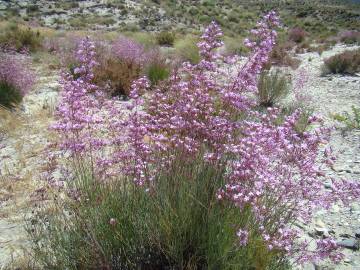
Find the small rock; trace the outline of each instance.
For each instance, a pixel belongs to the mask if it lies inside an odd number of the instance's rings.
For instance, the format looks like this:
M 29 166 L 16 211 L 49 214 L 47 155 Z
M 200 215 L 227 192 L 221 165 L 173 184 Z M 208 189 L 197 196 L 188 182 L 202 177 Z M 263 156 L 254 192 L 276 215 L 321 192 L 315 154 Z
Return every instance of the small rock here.
M 326 226 L 324 222 L 320 219 L 317 219 L 315 222 L 315 226 L 319 228 L 325 228 Z
M 325 236 L 328 235 L 328 230 L 326 228 L 322 228 L 316 227 L 315 228 L 316 235 L 320 236 L 324 236 L 323 235 Z
M 314 264 L 312 263 L 306 263 L 308 264 L 304 264 L 301 269 L 306 270 L 315 270 L 316 269 Z
M 351 238 L 351 235 L 344 233 L 339 235 L 339 236 L 343 238 Z
M 345 240 L 339 241 L 337 244 L 342 247 L 354 250 L 359 250 L 359 243 L 360 245 L 359 241 L 358 241 L 354 239 L 347 239 Z
M 334 213 L 338 213 L 340 210 L 339 206 L 335 204 L 335 205 L 332 206 L 331 212 Z
M 356 238 L 360 238 L 360 229 L 357 229 L 355 232 L 355 236 Z
M 332 187 L 333 187 L 331 182 L 325 182 L 324 185 L 325 188 L 328 189 L 332 189 Z

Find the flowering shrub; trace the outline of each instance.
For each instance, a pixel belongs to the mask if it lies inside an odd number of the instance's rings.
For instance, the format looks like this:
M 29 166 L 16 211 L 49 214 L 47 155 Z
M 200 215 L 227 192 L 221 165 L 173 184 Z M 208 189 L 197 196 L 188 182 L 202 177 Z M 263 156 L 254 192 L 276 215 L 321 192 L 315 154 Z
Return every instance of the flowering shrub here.
M 13 105 L 20 102 L 25 94 L 32 88 L 34 81 L 34 76 L 26 67 L 22 61 L 18 60 L 13 56 L 2 55 L 0 61 L 0 104 L 6 107 L 13 107 Z
M 142 65 L 146 63 L 147 57 L 145 49 L 145 47 L 141 44 L 131 39 L 125 37 L 121 37 L 115 41 L 112 45 L 112 49 L 113 55 L 122 60 L 130 64 L 135 64 Z
M 95 75 L 94 79 L 95 83 L 105 90 L 112 96 L 122 95 L 129 96 L 132 82 L 137 79 L 143 74 L 147 73 L 153 84 L 154 84 L 168 77 L 168 70 L 164 60 L 159 50 L 155 48 L 150 50 L 145 48 L 143 45 L 129 38 L 121 37 L 112 44 L 109 50 L 106 49 L 98 55 L 97 59 L 99 63 L 98 67 L 94 70 Z
M 346 44 L 355 44 L 360 43 L 360 32 L 355 30 L 351 30 L 349 31 L 344 31 L 339 34 L 340 41 Z
M 184 63 L 182 67 L 172 73 L 167 83 L 160 86 L 151 93 L 143 95 L 149 86 L 147 78 L 139 78 L 132 83 L 129 103 L 123 105 L 113 100 L 105 100 L 97 94 L 96 88 L 91 82 L 95 65 L 93 44 L 87 39 L 82 42 L 78 51 L 79 60 L 82 64 L 76 72 L 80 77 L 63 76 L 63 97 L 59 107 L 59 117 L 54 127 L 60 134 L 60 149 L 72 157 L 72 167 L 67 168 L 67 176 L 66 191 L 74 203 L 69 203 L 66 214 L 60 202 L 57 216 L 47 215 L 30 230 L 34 237 L 43 237 L 34 243 L 37 256 L 49 269 L 59 265 L 70 268 L 139 269 L 262 269 L 270 267 L 286 268 L 286 255 L 291 255 L 297 263 L 328 258 L 336 262 L 342 258 L 333 239 L 319 239 L 315 249 L 309 249 L 309 243 L 300 240 L 299 233 L 293 225 L 296 220 L 309 221 L 318 207 L 329 208 L 336 200 L 346 203 L 360 195 L 360 184 L 332 179 L 333 187 L 331 191 L 323 189 L 323 167 L 333 164 L 332 153 L 327 148 L 321 157 L 322 147 L 329 139 L 329 130 L 322 126 L 320 119 L 311 115 L 306 122 L 316 124 L 312 131 L 297 132 L 296 125 L 303 112 L 297 110 L 279 122 L 280 109 L 270 108 L 263 114 L 252 109 L 258 104 L 253 94 L 257 92 L 257 78 L 266 63 L 275 44 L 277 34 L 274 28 L 279 25 L 278 17 L 271 11 L 257 24 L 257 28 L 251 31 L 253 37 L 244 41 L 251 52 L 246 62 L 235 75 L 224 74 L 222 56 L 216 50 L 223 45 L 221 29 L 213 22 L 205 30 L 198 45 L 201 59 L 197 64 Z M 54 179 L 47 175 L 52 185 Z

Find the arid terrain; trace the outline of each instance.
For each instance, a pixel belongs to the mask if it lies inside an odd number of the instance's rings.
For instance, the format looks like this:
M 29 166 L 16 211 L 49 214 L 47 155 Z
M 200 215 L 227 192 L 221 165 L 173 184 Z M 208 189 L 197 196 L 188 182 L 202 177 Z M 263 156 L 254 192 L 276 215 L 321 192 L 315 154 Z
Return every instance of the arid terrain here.
M 51 259 L 38 260 L 37 255 L 45 253 L 35 249 L 41 241 L 33 224 L 43 212 L 45 223 L 58 215 L 59 207 L 69 216 L 84 212 L 63 227 L 76 227 L 77 237 L 83 233 L 86 244 L 80 246 L 86 251 L 88 242 L 104 252 L 87 265 L 80 252 L 63 240 L 50 239 L 54 246 L 62 241 L 62 248 L 79 255 L 78 266 L 70 255 L 65 267 L 58 265 L 53 269 L 135 269 L 120 263 L 111 255 L 113 261 L 99 262 L 107 256 L 107 247 L 113 245 L 110 234 L 121 235 L 122 230 L 116 231 L 121 218 L 110 218 L 110 233 L 94 221 L 91 211 L 107 200 L 99 197 L 94 205 L 75 207 L 77 200 L 82 203 L 82 197 L 73 194 L 81 194 L 83 186 L 76 186 L 76 191 L 68 184 L 55 186 L 46 176 L 52 161 L 49 151 L 59 154 L 65 146 L 60 147 L 64 136 L 61 128 L 54 128 L 54 124 L 63 123 L 67 102 L 77 95 L 79 103 L 85 92 L 92 98 L 98 98 L 97 90 L 101 91 L 100 104 L 92 108 L 94 101 L 86 104 L 98 113 L 94 117 L 110 114 L 103 99 L 113 102 L 113 108 L 122 108 L 125 112 L 122 116 L 132 115 L 133 107 L 143 112 L 167 99 L 157 93 L 172 93 L 174 87 L 186 84 L 186 78 L 193 76 L 202 82 L 194 88 L 194 92 L 209 88 L 209 96 L 219 94 L 254 56 L 258 45 L 247 48 L 242 43 L 264 11 L 275 9 L 280 14 L 281 24 L 278 28 L 278 37 L 267 53 L 266 60 L 259 71 L 254 71 L 256 81 L 262 73 L 269 79 L 267 88 L 257 81 L 257 91 L 244 94 L 258 102 L 248 110 L 264 113 L 272 108 L 278 107 L 283 119 L 301 109 L 307 117 L 316 116 L 331 133 L 329 145 L 335 157 L 328 167 L 321 159 L 326 148 L 324 140 L 310 153 L 319 156 L 310 167 L 319 166 L 320 183 L 319 192 L 341 198 L 325 207 L 314 208 L 310 221 L 300 218 L 292 219 L 290 227 L 300 230 L 299 239 L 309 241 L 309 249 L 316 249 L 317 240 L 331 239 L 343 255 L 336 265 L 329 247 L 302 265 L 289 265 L 296 260 L 296 252 L 272 254 L 270 250 L 265 256 L 284 257 L 286 266 L 260 265 L 250 267 L 237 265 L 225 269 L 360 269 L 360 198 L 356 197 L 360 173 L 360 7 L 357 3 L 342 1 L 294 1 L 274 1 L 270 4 L 265 1 L 204 1 L 182 1 L 182 5 L 173 1 L 42 1 L 0 1 L 0 46 L 1 50 L 0 81 L 0 269 L 48 269 Z M 216 74 L 205 83 L 202 76 L 215 70 L 204 68 L 209 61 L 200 42 L 208 42 L 206 34 L 199 39 L 200 34 L 213 19 L 224 31 L 224 44 L 214 45 L 216 53 Z M 23 68 L 33 81 L 29 90 L 18 89 L 22 98 L 6 103 L 10 86 L 19 79 L 9 79 L 16 71 L 17 62 Z M 165 253 L 172 266 L 154 266 L 147 268 L 145 264 L 136 269 L 215 269 L 191 265 L 190 258 L 187 265 L 176 265 L 178 257 L 168 258 L 177 247 L 162 243 L 160 250 Z M 185 135 L 205 143 L 204 149 L 211 148 L 211 139 L 202 139 L 204 131 L 192 137 L 183 130 L 176 135 L 175 122 L 170 122 L 168 134 L 164 126 L 157 132 L 178 138 Z M 136 103 L 138 99 L 134 84 L 142 75 L 149 79 L 150 90 L 144 95 L 145 105 Z M 74 154 L 63 154 L 57 162 L 70 170 L 75 168 L 85 156 Z M 151 147 L 159 134 L 149 129 L 140 140 Z M 101 159 L 107 157 L 110 150 L 96 150 L 89 148 L 100 157 L 96 170 L 109 165 Z M 331 178 L 349 180 L 353 185 L 353 193 L 336 182 Z M 243 119 L 243 110 L 235 120 L 259 123 L 251 113 Z M 320 122 L 312 127 L 306 119 L 304 129 L 300 134 L 315 132 Z M 164 108 L 170 108 L 175 102 L 170 98 L 169 103 L 149 112 L 151 117 Z M 95 227 L 85 229 L 73 220 L 89 218 L 85 223 Z M 109 129 L 114 133 L 120 125 L 136 127 L 134 123 L 117 123 Z M 56 169 L 53 178 L 57 180 L 70 175 Z M 186 74 L 183 84 L 175 80 L 171 74 Z M 298 155 L 299 160 L 306 157 L 309 146 L 304 146 Z M 222 115 L 218 106 L 228 107 L 216 101 L 212 113 Z M 176 230 L 167 223 L 163 239 Z M 86 48 L 80 46 L 88 37 L 95 44 Z M 262 251 L 257 242 L 250 237 L 247 243 Z M 101 121 L 101 128 L 97 127 L 95 133 L 108 134 Z M 277 164 L 276 156 L 269 155 L 270 164 Z M 132 141 L 126 137 L 120 144 L 131 145 Z M 150 149 L 141 148 L 143 152 L 136 152 L 139 158 Z M 202 104 L 194 107 L 201 116 Z M 188 62 L 193 68 L 181 66 L 181 62 Z M 87 48 L 95 53 L 84 56 Z M 108 208 L 114 207 L 116 203 L 103 204 Z M 146 192 L 154 192 L 150 183 Z M 276 69 L 281 74 L 280 78 L 274 76 Z M 187 231 L 178 233 L 183 236 L 192 233 Z M 318 199 L 315 204 L 330 201 Z M 176 110 L 162 114 L 177 114 Z M 102 185 L 110 184 L 101 178 Z M 100 137 L 117 136 L 112 133 Z M 146 162 L 154 162 L 152 155 Z M 293 178 L 298 179 L 298 174 L 294 172 Z M 308 158 L 303 166 L 306 171 Z M 283 207 L 290 207 L 285 200 Z M 281 190 L 282 184 L 273 191 Z M 130 156 L 122 154 L 123 160 Z M 176 216 L 186 215 L 180 211 Z M 224 133 L 233 131 L 224 128 Z M 294 165 L 289 164 L 289 173 Z M 68 131 L 72 128 L 61 126 Z M 205 73 L 195 73 L 202 69 Z M 57 254 L 53 249 L 49 254 Z M 301 124 L 299 118 L 295 124 Z

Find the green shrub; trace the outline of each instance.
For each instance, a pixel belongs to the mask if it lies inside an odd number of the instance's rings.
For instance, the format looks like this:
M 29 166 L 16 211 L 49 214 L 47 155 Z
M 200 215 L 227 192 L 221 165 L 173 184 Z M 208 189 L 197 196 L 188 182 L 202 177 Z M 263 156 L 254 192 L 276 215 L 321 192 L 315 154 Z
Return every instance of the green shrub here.
M 151 82 L 152 85 L 155 85 L 169 77 L 170 72 L 167 66 L 162 62 L 153 62 L 155 63 L 151 63 L 147 69 L 147 76 Z
M 165 31 L 161 31 L 163 32 L 158 33 L 156 37 L 157 42 L 159 45 L 166 46 L 173 46 L 175 39 L 175 34 L 171 32 Z
M 272 107 L 283 98 L 289 94 L 289 81 L 286 76 L 281 74 L 282 73 L 278 70 L 274 71 L 263 71 L 260 76 L 258 84 L 258 99 L 260 106 L 265 107 Z
M 360 49 L 352 51 L 346 51 L 342 53 L 333 56 L 324 60 L 324 64 L 323 71 L 324 74 L 330 73 L 337 74 L 354 74 L 360 71 Z
M 115 269 L 182 269 L 186 270 L 203 269 L 245 269 L 286 269 L 282 254 L 275 250 L 269 250 L 254 227 L 247 245 L 240 248 L 236 234 L 237 227 L 233 224 L 249 224 L 253 217 L 249 208 L 241 210 L 235 206 L 227 205 L 217 200 L 216 193 L 224 184 L 225 167 L 220 164 L 212 164 L 202 161 L 202 156 L 184 166 L 184 160 L 179 159 L 168 171 L 158 175 L 154 180 L 156 184 L 156 190 L 148 191 L 141 189 L 128 179 L 121 179 L 108 183 L 92 179 L 86 170 L 78 175 L 72 183 L 76 196 L 64 199 L 58 198 L 54 199 L 54 206 L 51 211 L 44 209 L 36 213 L 28 223 L 27 230 L 31 237 L 35 260 L 46 269 Z M 272 226 L 270 221 L 266 226 Z
M 176 54 L 180 57 L 180 59 L 184 61 L 188 61 L 194 64 L 198 63 L 200 60 L 199 50 L 197 46 L 198 40 L 195 36 L 188 35 L 176 41 L 175 46 L 174 44 Z
M 26 12 L 29 13 L 34 13 L 38 11 L 39 11 L 39 7 L 36 5 L 30 5 L 26 8 Z
M 360 129 L 360 108 L 353 106 L 352 107 L 352 111 L 351 113 L 347 112 L 343 112 L 342 114 L 333 114 L 332 117 L 337 121 L 343 124 L 345 124 L 345 129 L 349 130 L 356 129 Z
M 33 52 L 41 48 L 42 38 L 39 31 L 34 31 L 29 27 L 25 28 L 16 24 L 9 23 L 3 30 L 0 36 L 0 46 L 9 46 L 14 48 L 19 51 L 27 47 L 31 52 Z
M 230 38 L 228 37 L 224 39 L 225 44 L 226 54 L 233 55 L 244 55 L 249 52 L 249 49 L 243 44 L 243 40 L 238 38 Z
M 17 104 L 21 102 L 23 97 L 20 91 L 13 86 L 3 81 L 0 81 L 0 104 L 5 107 L 7 108 L 11 108 L 15 105 L 13 104 Z

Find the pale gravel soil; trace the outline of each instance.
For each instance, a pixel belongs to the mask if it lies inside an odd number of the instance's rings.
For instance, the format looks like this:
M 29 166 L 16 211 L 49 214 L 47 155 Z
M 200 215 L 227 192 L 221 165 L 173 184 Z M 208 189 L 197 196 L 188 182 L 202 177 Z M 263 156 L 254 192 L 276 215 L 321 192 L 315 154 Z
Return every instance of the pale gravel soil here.
M 42 160 L 38 160 L 41 152 L 48 141 L 46 127 L 49 122 L 49 116 L 53 110 L 58 94 L 58 77 L 56 72 L 48 72 L 44 75 L 44 69 L 37 65 L 36 70 L 39 77 L 38 83 L 32 92 L 25 98 L 23 108 L 26 122 L 24 127 L 13 137 L 6 138 L 0 142 L 0 169 L 9 168 L 11 175 L 0 177 L 0 267 L 10 261 L 12 257 L 23 253 L 22 248 L 26 246 L 26 236 L 23 229 L 24 215 L 31 211 L 28 206 L 37 201 L 33 196 L 35 189 L 41 186 L 36 175 L 40 170 Z M 352 105 L 360 106 L 360 76 L 347 76 L 333 75 L 321 76 L 321 67 L 323 59 L 349 48 L 342 45 L 338 45 L 328 51 L 324 52 L 320 57 L 318 53 L 307 53 L 296 56 L 303 61 L 300 68 L 304 68 L 311 77 L 304 90 L 312 97 L 311 106 L 326 119 L 327 124 L 334 125 L 334 121 L 330 118 L 330 113 L 340 113 L 344 111 L 350 111 Z M 311 238 L 315 233 L 315 228 L 324 229 L 337 239 L 354 238 L 355 231 L 360 228 L 360 204 L 354 202 L 350 208 L 339 205 L 328 211 L 319 211 L 316 215 L 312 224 L 298 224 L 304 228 L 304 237 Z M 338 154 L 338 159 L 334 167 L 336 171 L 329 171 L 329 174 L 350 179 L 360 180 L 360 131 L 350 131 L 343 135 L 341 131 L 335 129 L 330 143 Z M 360 252 L 345 249 L 346 260 L 340 265 L 336 266 L 326 263 L 317 266 L 310 264 L 298 269 L 338 269 L 343 270 L 360 269 Z M 8 189 L 9 185 L 14 185 L 14 189 Z M 8 158 L 2 159 L 5 155 Z
M 48 129 L 50 117 L 54 107 L 58 93 L 58 72 L 53 72 L 45 71 L 43 67 L 37 65 L 32 66 L 37 76 L 37 81 L 35 87 L 24 99 L 20 114 L 21 124 L 9 134 L 0 139 L 0 269 L 10 262 L 15 258 L 24 254 L 26 246 L 26 236 L 24 228 L 24 222 L 25 218 L 31 211 L 31 206 L 35 205 L 37 201 L 36 190 L 43 184 L 39 181 L 39 176 L 43 162 L 41 154 L 48 143 Z
M 351 112 L 351 106 L 360 106 L 360 74 L 353 76 L 331 75 L 322 76 L 321 68 L 324 59 L 347 49 L 357 49 L 357 46 L 347 47 L 343 45 L 338 45 L 328 51 L 325 51 L 320 57 L 318 53 L 307 53 L 298 55 L 298 58 L 302 60 L 301 66 L 309 75 L 309 80 L 303 90 L 311 97 L 311 107 L 324 118 L 327 125 L 332 126 L 340 127 L 341 125 L 337 123 L 331 118 L 331 114 L 346 111 Z M 317 227 L 318 232 L 323 229 L 338 240 L 349 239 L 355 239 L 355 231 L 360 229 L 360 200 L 357 202 L 353 202 L 349 208 L 342 205 L 337 205 L 328 211 L 322 210 L 316 214 L 312 224 L 302 224 L 305 229 L 307 235 L 314 235 Z M 360 181 L 360 130 L 347 131 L 345 133 L 338 129 L 333 131 L 330 143 L 335 153 L 337 153 L 337 160 L 333 169 L 327 173 L 332 176 Z M 342 252 L 346 255 L 345 262 L 335 266 L 327 262 L 316 266 L 312 265 L 308 265 L 302 269 L 337 269 L 341 270 L 360 269 L 360 251 L 353 251 L 345 248 Z

